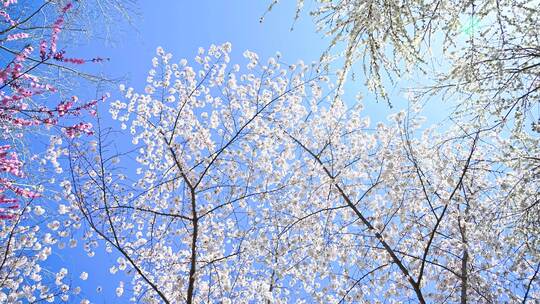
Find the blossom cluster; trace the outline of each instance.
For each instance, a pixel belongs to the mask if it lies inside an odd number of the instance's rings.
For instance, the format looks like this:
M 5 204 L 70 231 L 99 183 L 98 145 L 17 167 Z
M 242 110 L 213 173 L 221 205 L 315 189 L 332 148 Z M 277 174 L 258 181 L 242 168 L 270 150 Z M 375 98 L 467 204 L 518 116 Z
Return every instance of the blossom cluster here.
M 94 115 L 98 100 L 80 103 L 76 95 L 51 107 L 41 104 L 38 100 L 44 97 L 54 96 L 56 88 L 30 72 L 50 60 L 79 64 L 86 62 L 82 59 L 66 57 L 64 50 L 58 50 L 58 41 L 66 15 L 72 7 L 71 1 L 60 8 L 60 15 L 52 25 L 52 31 L 49 39 L 44 39 L 39 42 L 39 59 L 33 58 L 34 47 L 27 32 L 18 29 L 19 24 L 24 19 L 12 19 L 8 11 L 3 9 L 0 13 L 6 24 L 3 32 L 4 39 L 0 38 L 3 44 L 10 42 L 16 47 L 18 40 L 26 40 L 26 44 L 20 52 L 16 52 L 13 60 L 0 70 L 0 129 L 2 133 L 1 140 L 7 141 L 23 137 L 27 131 L 40 126 L 50 127 L 61 124 L 60 118 L 80 116 L 82 111 L 86 111 Z M 4 203 L 0 207 L 0 215 L 4 218 L 13 218 L 17 199 L 7 197 L 7 192 L 12 191 L 16 196 L 29 197 L 34 197 L 35 190 L 32 191 L 15 186 L 16 181 L 6 176 L 1 178 L 0 186 Z M 0 167 L 5 168 L 16 166 L 17 172 L 6 170 L 1 171 L 22 178 L 23 165 L 17 155 L 17 149 L 12 149 L 9 157 L 4 156 L 0 160 Z M 92 124 L 83 122 L 61 127 L 69 138 L 82 134 L 91 134 Z M 5 8 L 16 9 L 15 2 L 4 2 Z M 93 61 L 103 60 L 98 58 Z M 105 95 L 101 100 L 106 99 Z
M 81 291 L 81 287 L 73 286 L 67 268 L 52 269 L 48 263 L 54 247 L 63 248 L 64 244 L 58 240 L 70 236 L 66 227 L 75 230 L 77 217 L 73 214 L 68 214 L 68 206 L 59 203 L 55 213 L 55 202 L 44 199 L 53 192 L 51 187 L 45 196 L 45 185 L 55 183 L 55 176 L 42 176 L 49 162 L 57 171 L 61 168 L 58 159 L 64 151 L 59 142 L 62 137 L 72 139 L 82 134 L 92 134 L 92 124 L 81 119 L 84 114 L 94 115 L 99 101 L 108 97 L 82 102 L 75 96 L 65 98 L 58 94 L 57 83 L 46 76 L 47 67 L 70 68 L 66 65 L 90 62 L 102 62 L 105 58 L 95 58 L 90 60 L 68 57 L 61 47 L 61 36 L 67 15 L 72 11 L 73 6 L 70 1 L 51 2 L 47 1 L 41 6 L 34 7 L 34 3 L 4 0 L 0 9 L 0 44 L 6 60 L 0 70 L 0 251 L 2 261 L 0 269 L 0 303 L 73 301 Z M 57 134 L 51 138 L 52 144 L 43 156 L 34 144 L 34 140 L 47 140 L 50 134 Z M 43 37 L 36 36 L 34 28 L 43 28 Z M 67 243 L 73 247 L 78 243 L 72 238 Z M 37 10 L 32 14 L 31 8 Z
M 482 132 L 456 127 L 444 132 L 422 127 L 425 120 L 418 105 L 391 115 L 385 122 L 372 123 L 363 112 L 363 103 L 348 104 L 341 95 L 326 97 L 336 86 L 306 63 L 285 64 L 276 56 L 265 61 L 251 51 L 245 51 L 246 67 L 230 63 L 230 43 L 199 50 L 192 66 L 186 59 L 175 61 L 172 55 L 158 47 L 143 90 L 120 85 L 123 99 L 110 103 L 110 113 L 135 144 L 136 171 L 131 176 L 114 165 L 120 159 L 129 163 L 131 158 L 95 153 L 107 149 L 100 138 L 90 143 L 87 158 L 102 164 L 99 168 L 81 160 L 74 164 L 75 179 L 66 192 L 73 213 L 81 212 L 93 236 L 86 250 L 91 256 L 101 244 L 108 253 L 121 256 L 110 266 L 110 274 L 130 274 L 131 282 L 120 281 L 115 293 L 134 302 L 142 300 L 149 303 L 173 302 L 272 303 L 322 303 L 361 302 L 370 299 L 428 302 L 460 301 L 460 286 L 467 277 L 467 298 L 474 302 L 518 300 L 526 296 L 537 300 L 539 289 L 527 290 L 528 283 L 533 281 L 539 256 L 519 220 L 525 205 L 532 209 L 536 184 L 526 184 L 510 197 L 505 189 L 532 175 L 501 160 L 507 152 L 497 149 L 500 138 L 496 130 Z M 486 161 L 486 154 L 498 161 Z

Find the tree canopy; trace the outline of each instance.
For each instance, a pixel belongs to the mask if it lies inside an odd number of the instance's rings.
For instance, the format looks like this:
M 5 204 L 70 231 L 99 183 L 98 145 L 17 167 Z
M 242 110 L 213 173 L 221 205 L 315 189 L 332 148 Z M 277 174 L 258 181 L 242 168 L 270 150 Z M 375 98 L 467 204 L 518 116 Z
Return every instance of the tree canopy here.
M 118 298 L 112 301 L 150 303 L 530 303 L 540 302 L 540 159 L 538 103 L 540 82 L 539 10 L 537 1 L 410 1 L 310 1 L 309 10 L 321 32 L 333 39 L 319 62 L 289 64 L 278 55 L 262 59 L 254 51 L 243 51 L 243 60 L 236 61 L 231 42 L 200 48 L 192 60 L 180 59 L 158 46 L 147 75 L 138 75 L 145 85 L 120 84 L 115 101 L 101 102 L 105 97 L 81 103 L 76 96 L 48 107 L 38 96 L 54 97 L 54 86 L 41 81 L 45 76 L 32 71 L 45 64 L 74 65 L 105 60 L 69 58 L 59 47 L 62 25 L 73 4 L 64 3 L 56 8 L 50 36 L 29 41 L 38 42 L 39 54 L 33 55 L 32 45 L 26 45 L 0 73 L 2 84 L 0 166 L 0 301 L 8 303 L 63 302 L 94 302 L 78 285 L 92 273 L 71 274 L 70 269 L 50 270 L 51 255 L 70 257 L 64 247 L 79 248 L 91 258 L 99 252 L 112 256 L 110 265 L 96 265 L 122 277 L 115 289 Z M 410 103 L 382 120 L 367 116 L 366 109 L 379 97 L 394 105 L 386 86 L 393 80 L 411 78 L 421 74 L 421 86 L 410 86 Z M 7 13 L 17 1 L 4 1 L 3 17 L 6 21 L 1 48 L 13 41 L 31 37 Z M 456 104 L 445 123 L 427 124 L 423 104 L 436 102 Z M 29 143 L 19 140 L 40 135 L 48 139 L 45 151 L 22 161 Z M 375 94 L 368 99 L 350 100 L 347 83 L 362 82 Z M 296 19 L 305 18 L 304 1 L 298 1 Z M 350 77 L 359 66 L 365 75 Z

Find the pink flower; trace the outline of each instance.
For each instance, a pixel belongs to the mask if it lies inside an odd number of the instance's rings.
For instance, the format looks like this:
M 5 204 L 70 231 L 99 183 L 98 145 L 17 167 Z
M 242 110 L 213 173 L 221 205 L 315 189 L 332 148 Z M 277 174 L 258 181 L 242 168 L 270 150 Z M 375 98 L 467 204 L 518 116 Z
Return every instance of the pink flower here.
M 73 101 L 64 101 L 58 105 L 56 109 L 58 112 L 58 114 L 60 117 L 65 115 L 72 107 L 74 103 Z
M 64 21 L 63 17 L 61 17 L 55 21 L 53 25 L 51 40 L 50 47 L 50 52 L 52 53 L 56 53 L 57 51 L 57 46 L 58 36 L 61 31 L 61 26 L 63 25 L 63 21 Z
M 31 46 L 27 46 L 18 54 L 16 55 L 15 62 L 18 63 L 25 61 L 29 56 L 33 50 L 33 47 Z M 15 65 L 18 71 L 21 68 L 23 67 L 16 65 Z
M 10 28 L 1 39 L 4 43 L 25 39 L 31 41 L 15 57 L 12 61 L 0 69 L 0 84 L 4 87 L 0 92 L 0 138 L 7 138 L 6 133 L 12 138 L 23 138 L 25 134 L 25 128 L 32 126 L 50 126 L 59 124 L 59 118 L 66 116 L 79 116 L 81 111 L 86 110 L 92 115 L 96 114 L 96 106 L 99 100 L 94 100 L 79 104 L 76 96 L 49 107 L 44 105 L 35 107 L 34 102 L 30 102 L 31 98 L 49 92 L 56 92 L 55 88 L 49 84 L 41 82 L 41 78 L 29 73 L 28 68 L 32 66 L 34 68 L 46 61 L 51 59 L 66 63 L 81 64 L 88 62 L 101 62 L 109 59 L 98 57 L 88 60 L 78 58 L 66 57 L 64 50 L 58 50 L 59 35 L 64 25 L 65 15 L 73 8 L 73 4 L 70 2 L 61 8 L 61 13 L 53 23 L 50 38 L 46 40 L 29 40 L 33 38 L 28 32 L 14 32 L 22 30 L 18 28 Z M 19 158 L 16 149 L 9 145 L 0 145 L 0 219 L 10 219 L 18 215 L 13 211 L 19 208 L 18 200 L 22 197 L 31 199 L 39 197 L 39 193 L 29 189 L 15 186 L 15 181 L 7 178 L 8 175 L 14 178 L 24 178 L 24 164 Z M 91 123 L 81 122 L 62 129 L 70 138 L 84 134 L 93 134 Z M 0 10 L 0 22 L 9 28 L 18 24 L 18 20 L 13 20 L 7 12 Z M 26 64 L 35 47 L 38 48 L 41 62 Z M 15 0 L 1 0 L 5 8 L 18 1 Z M 105 100 L 106 96 L 100 99 Z
M 36 198 L 42 196 L 37 192 L 35 192 L 27 189 L 19 188 L 13 188 L 12 190 L 18 195 L 27 198 L 32 198 L 30 199 Z
M 62 13 L 64 13 L 64 14 L 71 9 L 73 5 L 71 4 L 73 3 L 69 2 L 62 8 Z
M 7 150 L 11 148 L 9 145 L 0 146 L 0 172 L 5 172 L 14 175 L 18 177 L 23 177 L 23 172 L 21 171 L 22 163 L 18 159 L 17 153 L 12 152 L 8 154 Z
M 43 61 L 47 56 L 47 51 L 46 53 L 47 46 L 47 42 L 44 40 L 42 40 L 39 45 L 40 49 L 40 57 Z
M 6 12 L 4 11 L 0 11 L 0 16 L 4 18 L 4 21 L 8 23 L 13 26 L 14 25 L 17 23 L 15 21 L 11 19 L 10 15 Z
M 17 33 L 15 34 L 9 34 L 6 39 L 8 41 L 18 40 L 23 39 L 30 37 L 31 36 L 27 33 Z
M 17 2 L 17 0 L 3 0 L 4 7 L 7 7 L 11 5 L 12 4 L 18 3 Z
M 88 135 L 92 135 L 93 134 L 92 127 L 93 127 L 91 123 L 86 123 L 82 122 L 73 126 L 64 128 L 64 131 L 66 135 L 70 138 L 74 138 L 74 137 L 79 135 L 82 133 L 84 133 Z

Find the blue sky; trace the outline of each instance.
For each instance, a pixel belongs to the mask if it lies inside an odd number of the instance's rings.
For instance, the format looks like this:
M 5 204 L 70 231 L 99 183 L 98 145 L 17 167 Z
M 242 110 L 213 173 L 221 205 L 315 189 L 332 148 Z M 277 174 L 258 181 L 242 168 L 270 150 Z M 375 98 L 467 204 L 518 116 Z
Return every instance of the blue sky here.
M 158 1 L 140 1 L 137 9 L 139 13 L 133 15 L 133 27 L 121 26 L 127 30 L 112 37 L 112 45 L 101 40 L 93 40 L 83 48 L 73 47 L 74 54 L 86 58 L 98 56 L 112 59 L 96 67 L 99 72 L 112 78 L 122 78 L 125 85 L 142 89 L 157 46 L 161 46 L 168 52 L 172 53 L 177 60 L 184 58 L 191 60 L 196 54 L 198 47 L 206 48 L 212 44 L 220 44 L 229 41 L 233 44 L 232 63 L 246 64 L 241 54 L 247 49 L 256 52 L 263 60 L 280 52 L 284 62 L 294 63 L 300 59 L 307 63 L 318 60 L 331 41 L 321 33 L 317 33 L 315 25 L 308 13 L 310 8 L 307 2 L 301 19 L 295 22 L 296 1 L 282 1 L 265 15 L 264 22 L 260 23 L 260 18 L 264 15 L 271 1 L 238 0 L 222 1 L 202 0 L 190 1 L 160 0 Z M 360 91 L 365 97 L 366 114 L 372 117 L 372 121 L 384 120 L 390 111 L 384 100 L 377 103 L 371 94 L 365 90 L 363 77 L 357 77 L 357 82 L 348 81 L 346 88 L 348 99 L 355 103 L 354 96 Z M 400 108 L 406 105 L 399 88 L 389 88 L 388 90 L 392 97 L 394 106 Z M 112 89 L 113 100 L 119 98 L 117 91 Z M 361 76 L 361 69 L 357 68 L 357 74 Z M 122 25 L 123 20 L 117 22 Z M 294 29 L 290 30 L 294 22 Z
M 289 30 L 294 21 L 295 5 L 293 0 L 276 6 L 266 17 L 262 24 L 258 21 L 265 12 L 269 1 L 238 0 L 232 1 L 184 1 L 165 0 L 161 1 L 141 1 L 138 15 L 134 15 L 134 27 L 113 37 L 117 46 L 113 47 L 94 40 L 84 52 L 89 57 L 97 55 L 111 58 L 110 62 L 103 64 L 102 68 L 106 73 L 116 76 L 128 76 L 133 84 L 143 84 L 152 59 L 155 54 L 156 47 L 161 46 L 177 58 L 193 58 L 196 54 L 198 47 L 206 47 L 213 43 L 218 44 L 228 41 L 233 44 L 233 61 L 240 59 L 243 51 L 249 49 L 259 54 L 261 58 L 272 56 L 277 51 L 281 52 L 285 60 L 295 61 L 300 58 L 307 62 L 318 59 L 326 44 L 323 36 L 315 32 L 315 25 L 308 19 L 297 22 L 294 31 Z

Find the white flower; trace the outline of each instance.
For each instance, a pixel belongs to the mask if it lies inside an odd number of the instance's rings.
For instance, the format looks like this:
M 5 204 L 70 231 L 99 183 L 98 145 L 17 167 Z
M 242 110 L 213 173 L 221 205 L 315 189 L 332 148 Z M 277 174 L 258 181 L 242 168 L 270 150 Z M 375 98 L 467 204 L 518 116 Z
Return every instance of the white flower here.
M 88 279 L 88 273 L 86 272 L 82 272 L 80 275 L 80 279 L 84 281 Z
M 222 46 L 223 51 L 229 53 L 232 51 L 232 44 L 229 42 L 225 42 Z
M 124 285 L 123 281 L 120 281 L 119 285 L 116 289 L 116 295 L 119 297 L 123 295 L 124 289 Z
M 60 222 L 56 220 L 55 220 L 47 224 L 47 225 L 51 230 L 56 231 L 60 226 Z
M 118 270 L 116 266 L 111 266 L 109 270 L 109 271 L 111 274 L 115 274 Z
M 122 257 L 120 257 L 117 259 L 118 265 L 119 263 L 118 269 L 122 271 L 126 269 L 127 265 L 127 264 L 126 260 Z
M 62 204 L 61 203 L 58 207 L 58 210 L 59 214 L 66 214 L 68 211 L 68 209 L 66 205 Z
M 45 212 L 45 210 L 40 206 L 36 206 L 34 209 L 34 213 L 39 216 L 43 215 Z
M 158 46 L 156 50 L 156 54 L 160 56 L 163 56 L 165 54 L 164 49 L 160 46 Z

